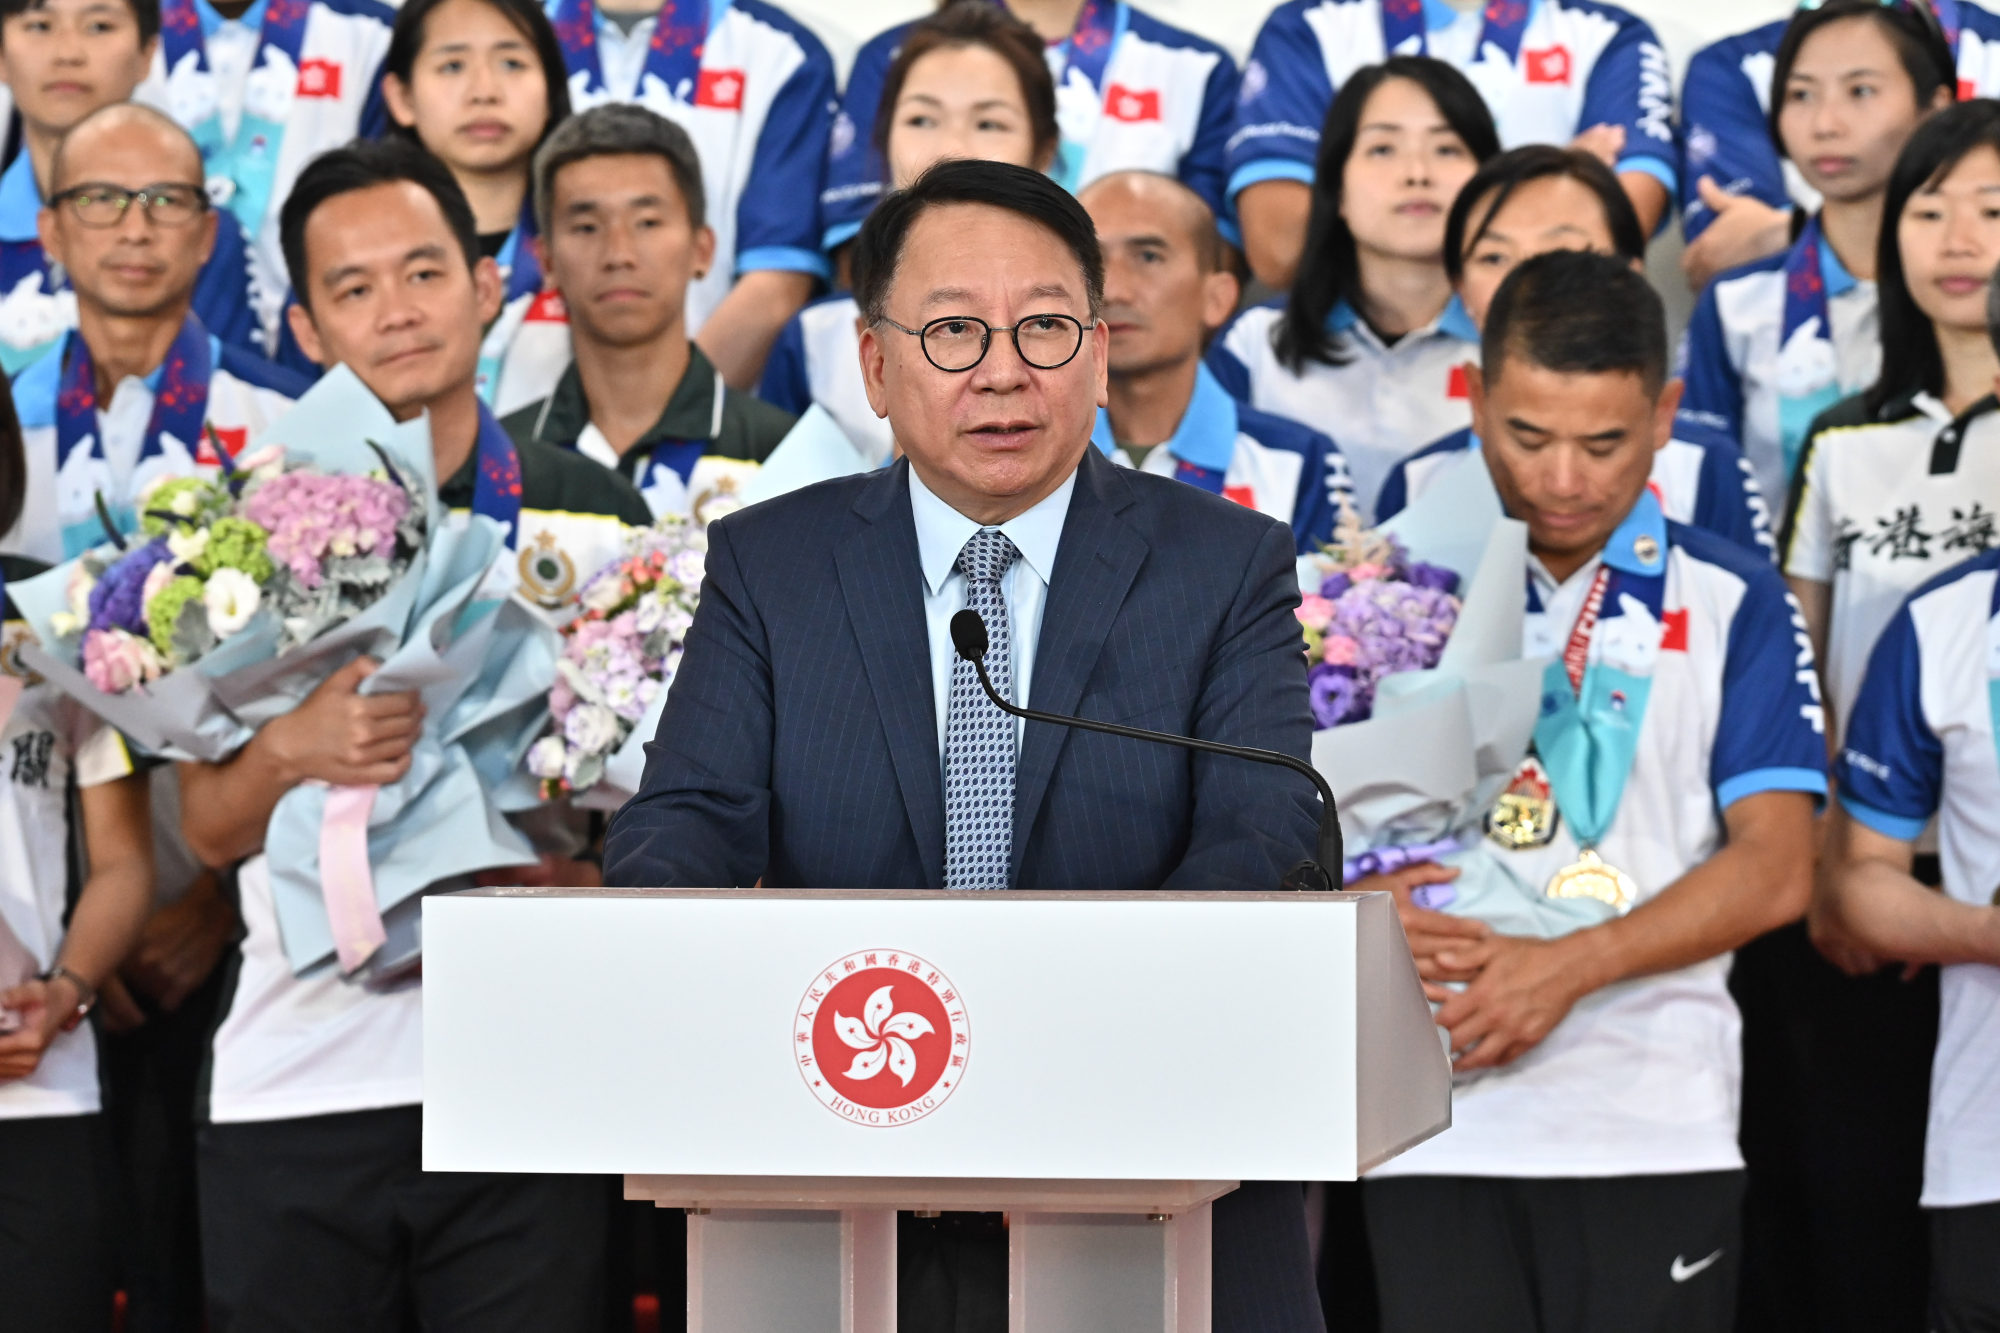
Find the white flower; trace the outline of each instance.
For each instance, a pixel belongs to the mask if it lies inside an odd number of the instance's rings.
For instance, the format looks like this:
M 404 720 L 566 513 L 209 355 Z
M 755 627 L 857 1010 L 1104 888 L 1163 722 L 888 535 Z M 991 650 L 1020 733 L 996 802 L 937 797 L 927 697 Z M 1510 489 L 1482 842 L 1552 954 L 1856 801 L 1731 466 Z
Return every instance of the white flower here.
M 600 704 L 580 702 L 568 715 L 563 724 L 564 738 L 579 751 L 588 754 L 607 752 L 617 744 L 621 729 L 620 720 L 613 710 Z
M 223 568 L 215 571 L 204 584 L 203 599 L 210 629 L 219 638 L 226 638 L 240 631 L 255 613 L 261 602 L 261 589 L 247 573 L 233 568 Z
M 842 1042 L 858 1052 L 845 1074 L 849 1079 L 866 1080 L 877 1076 L 885 1067 L 907 1087 L 916 1073 L 916 1058 L 907 1042 L 935 1031 L 930 1021 L 915 1013 L 894 1013 L 893 984 L 876 989 L 866 1002 L 861 1020 L 834 1013 L 834 1030 Z
M 606 576 L 598 579 L 586 590 L 580 600 L 585 609 L 608 613 L 618 605 L 624 595 L 620 577 Z
M 180 517 L 191 517 L 195 514 L 198 504 L 198 494 L 194 488 L 188 487 L 177 492 L 168 505 L 170 512 Z
M 554 780 L 563 777 L 566 748 L 561 736 L 549 735 L 538 740 L 531 748 L 526 758 L 526 766 L 533 776 L 547 780 Z
M 179 564 L 194 564 L 202 556 L 210 540 L 211 532 L 208 527 L 191 530 L 177 529 L 168 533 L 166 539 L 168 548 Z
M 668 608 L 668 601 L 659 592 L 649 591 L 641 596 L 634 610 L 634 627 L 641 636 L 648 635 L 660 626 Z
M 236 464 L 239 471 L 246 473 L 256 480 L 268 480 L 282 473 L 284 462 L 284 451 L 282 446 L 273 444 L 263 446 L 238 458 Z
M 659 628 L 664 629 L 670 638 L 676 641 L 683 640 L 692 624 L 694 615 L 682 604 L 676 602 L 663 614 Z

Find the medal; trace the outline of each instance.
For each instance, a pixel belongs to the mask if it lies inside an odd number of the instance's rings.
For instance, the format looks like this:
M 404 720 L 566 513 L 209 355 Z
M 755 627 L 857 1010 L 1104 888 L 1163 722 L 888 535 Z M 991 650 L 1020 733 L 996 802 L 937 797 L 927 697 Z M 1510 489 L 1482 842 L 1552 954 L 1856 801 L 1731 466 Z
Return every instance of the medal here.
M 1553 839 L 1559 823 L 1559 815 L 1547 774 L 1538 759 L 1530 754 L 1484 818 L 1486 836 L 1501 847 L 1513 851 L 1545 846 Z
M 1556 872 L 1549 881 L 1546 892 L 1550 898 L 1591 898 L 1609 905 L 1621 915 L 1629 912 L 1636 898 L 1636 884 L 1627 874 L 1603 861 L 1595 851 L 1586 847 L 1581 850 L 1578 861 Z

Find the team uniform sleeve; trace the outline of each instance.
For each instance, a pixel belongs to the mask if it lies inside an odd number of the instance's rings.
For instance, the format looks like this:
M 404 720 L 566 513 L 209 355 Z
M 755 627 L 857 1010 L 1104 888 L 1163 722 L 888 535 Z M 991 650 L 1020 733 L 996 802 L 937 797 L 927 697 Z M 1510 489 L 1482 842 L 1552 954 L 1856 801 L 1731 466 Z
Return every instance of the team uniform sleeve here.
M 1232 329 L 1225 328 L 1224 332 L 1213 340 L 1203 361 L 1229 395 L 1242 403 L 1252 403 L 1250 368 L 1227 346 Z
M 801 415 L 810 407 L 812 402 L 801 316 L 794 316 L 781 331 L 767 360 L 765 371 L 759 386 L 757 397 L 796 416 Z
M 1802 614 L 1774 569 L 1752 566 L 1744 572 L 1745 591 L 1729 628 L 1722 684 L 1722 699 L 1711 757 L 1710 782 L 1720 809 L 1764 791 L 1801 791 L 1824 797 L 1827 789 L 1823 709 L 1818 698 L 1816 670 Z
M 1649 24 L 1634 18 L 1622 26 L 1591 69 L 1576 130 L 1580 132 L 1601 124 L 1619 125 L 1625 131 L 1624 151 L 1614 169 L 1620 173 L 1643 172 L 1661 181 L 1670 200 L 1678 197 L 1678 150 L 1674 133 L 1671 71 L 1664 52 Z
M 884 168 L 874 145 L 875 128 L 883 86 L 900 30 L 891 30 L 864 44 L 856 54 L 830 143 L 820 204 L 823 248 L 830 253 L 853 238 L 884 190 Z
M 805 59 L 784 83 L 772 104 L 761 131 L 743 193 L 737 205 L 736 273 L 771 270 L 801 272 L 825 279 L 832 272 L 821 251 L 822 234 L 817 205 L 824 173 L 836 99 L 832 60 L 815 40 L 803 45 Z
M 1923 713 L 1921 647 L 1907 601 L 1875 644 L 1858 696 L 1846 724 L 1842 751 L 1835 770 L 1841 805 L 1858 821 L 1881 835 L 1905 842 L 1916 841 L 1941 801 L 1944 760 L 1942 745 Z
M 1301 472 L 1292 525 L 1299 554 L 1311 554 L 1330 541 L 1342 502 L 1352 505 L 1353 498 L 1347 470 L 1339 461 L 1344 458 L 1336 442 L 1320 432 L 1308 432 L 1305 441 L 1307 453 Z
M 1691 244 L 1714 220 L 1715 214 L 1700 200 L 1698 182 L 1704 174 L 1731 194 L 1748 195 L 1776 208 L 1790 208 L 1781 165 L 1757 92 L 1727 43 L 1717 43 L 1697 53 L 1688 66 L 1682 89 L 1684 161 L 1681 184 L 1684 235 Z
M 1776 546 L 1770 523 L 1769 510 L 1748 460 L 1733 446 L 1722 440 L 1694 441 L 1703 445 L 1703 456 L 1693 524 L 1728 539 L 1769 559 L 1775 559 Z
M 1195 140 L 1179 165 L 1179 179 L 1206 201 L 1217 220 L 1217 225 L 1231 245 L 1241 246 L 1241 235 L 1231 207 L 1228 185 L 1227 151 L 1240 89 L 1240 76 L 1229 55 L 1219 53 L 1205 85 Z
M 1830 453 L 1820 432 L 1815 431 L 1807 437 L 1796 477 L 1781 546 L 1781 566 L 1785 575 L 1830 584 L 1836 571 L 1839 541 L 1827 483 Z
M 1678 417 L 1690 429 L 1718 433 L 1740 448 L 1743 432 L 1744 396 L 1740 377 L 1730 358 L 1715 287 L 1713 283 L 1700 296 L 1684 334 L 1679 360 L 1684 389 Z
M 1233 129 L 1227 144 L 1228 196 L 1233 200 L 1246 186 L 1280 178 L 1311 184 L 1322 123 L 1334 95 L 1315 36 L 1297 6 L 1283 5 L 1272 13 L 1259 33 L 1244 73 Z
M 192 299 L 192 309 L 208 332 L 223 343 L 263 356 L 266 350 L 263 344 L 261 327 L 250 297 L 250 253 L 236 218 L 226 210 L 218 209 L 215 245 L 210 257 L 199 273 Z

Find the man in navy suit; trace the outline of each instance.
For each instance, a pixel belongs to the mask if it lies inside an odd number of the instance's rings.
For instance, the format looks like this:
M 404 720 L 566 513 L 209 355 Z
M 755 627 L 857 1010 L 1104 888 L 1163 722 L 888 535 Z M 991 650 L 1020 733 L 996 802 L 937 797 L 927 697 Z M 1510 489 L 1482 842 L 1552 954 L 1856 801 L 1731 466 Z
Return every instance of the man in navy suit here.
M 991 705 L 949 643 L 950 616 L 970 606 L 987 622 L 995 687 L 1038 708 L 1308 755 L 1310 727 L 1291 532 L 1279 522 L 1174 480 L 1118 469 L 1089 446 L 1097 408 L 1105 402 L 1108 329 L 1099 319 L 1103 265 L 1089 215 L 1041 173 L 990 162 L 948 161 L 881 203 L 858 236 L 854 260 L 864 378 L 872 406 L 889 420 L 904 458 L 884 471 L 810 487 L 714 523 L 702 599 L 638 795 L 611 824 L 605 878 L 612 885 L 1007 889 L 1269 889 L 1313 847 L 1318 805 L 1306 783 L 1280 769 L 1010 718 Z M 1215 1205 L 1215 1328 L 1263 1333 L 1325 1328 L 1312 1282 L 1298 1185 L 1250 1182 Z M 903 1221 L 900 1324 L 907 1332 L 1006 1328 L 1006 1245 L 997 1214 Z

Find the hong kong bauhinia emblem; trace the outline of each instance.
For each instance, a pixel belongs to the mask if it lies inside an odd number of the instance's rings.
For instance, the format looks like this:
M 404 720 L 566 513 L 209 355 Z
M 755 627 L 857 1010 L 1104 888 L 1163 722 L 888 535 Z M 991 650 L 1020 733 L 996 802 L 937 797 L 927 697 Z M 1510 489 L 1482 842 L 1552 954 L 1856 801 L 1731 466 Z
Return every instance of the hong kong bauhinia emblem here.
M 795 1016 L 794 1059 L 808 1089 L 822 1105 L 849 1122 L 874 1128 L 910 1124 L 941 1107 L 963 1080 L 970 1052 L 966 1007 L 954 984 L 926 959 L 899 949 L 870 949 L 849 954 L 824 968 L 808 986 Z

